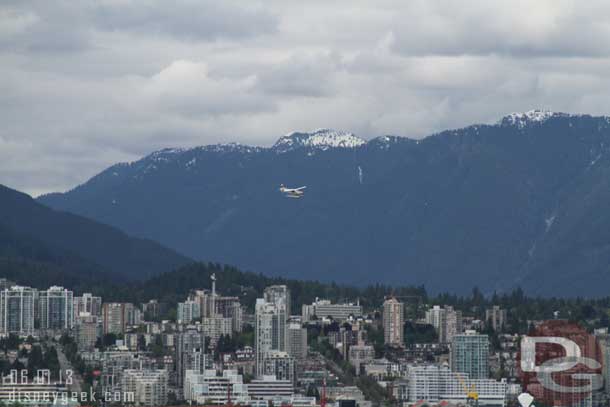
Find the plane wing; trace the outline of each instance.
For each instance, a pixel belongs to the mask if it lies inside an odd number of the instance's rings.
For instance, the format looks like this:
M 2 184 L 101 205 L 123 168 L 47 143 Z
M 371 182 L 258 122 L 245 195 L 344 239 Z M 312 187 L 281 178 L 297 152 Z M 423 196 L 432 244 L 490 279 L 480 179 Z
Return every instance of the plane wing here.
M 294 191 L 299 191 L 303 190 L 307 188 L 306 186 L 301 186 L 303 187 L 295 188 Z

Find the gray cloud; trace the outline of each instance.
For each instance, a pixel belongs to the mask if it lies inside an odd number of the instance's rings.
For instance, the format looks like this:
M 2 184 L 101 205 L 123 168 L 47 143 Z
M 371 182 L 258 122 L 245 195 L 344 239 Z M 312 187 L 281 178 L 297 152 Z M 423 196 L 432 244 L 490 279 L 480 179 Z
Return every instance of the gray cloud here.
M 261 71 L 258 77 L 260 89 L 264 92 L 276 95 L 280 95 L 298 97 L 317 97 L 328 96 L 334 92 L 333 76 L 340 67 L 340 61 L 337 55 L 333 55 L 326 53 L 321 54 L 307 55 L 293 55 L 285 61 L 281 61 Z
M 525 58 L 548 57 L 610 57 L 610 4 L 596 1 L 584 3 L 562 0 L 557 1 L 545 0 L 534 2 L 522 0 L 508 2 L 476 0 L 458 6 L 450 0 L 433 1 L 417 0 L 408 3 L 404 13 L 416 16 L 407 24 L 401 19 L 393 23 L 393 33 L 395 37 L 394 50 L 407 55 L 444 55 L 448 56 L 471 55 L 504 55 Z
M 139 0 L 130 2 L 102 1 L 94 10 L 94 21 L 99 28 L 106 30 L 119 30 L 138 33 L 144 35 L 169 35 L 178 39 L 191 41 L 232 37 L 239 38 L 275 32 L 278 22 L 275 16 L 254 2 L 241 2 L 229 0 L 218 1 L 210 0 L 181 0 L 169 2 L 161 0 L 152 1 L 146 0 Z
M 610 95 L 610 5 L 602 1 L 541 0 L 537 2 L 469 0 L 457 3 L 443 0 L 377 1 L 354 0 L 331 3 L 321 0 L 296 3 L 276 0 L 246 2 L 201 0 L 171 2 L 104 0 L 83 3 L 65 0 L 4 0 L 0 8 L 0 182 L 34 194 L 70 188 L 117 161 L 133 160 L 158 148 L 234 141 L 267 146 L 289 131 L 328 127 L 348 130 L 367 138 L 389 133 L 419 138 L 446 128 L 498 120 L 503 114 L 540 107 L 560 111 L 610 114 L 606 103 Z

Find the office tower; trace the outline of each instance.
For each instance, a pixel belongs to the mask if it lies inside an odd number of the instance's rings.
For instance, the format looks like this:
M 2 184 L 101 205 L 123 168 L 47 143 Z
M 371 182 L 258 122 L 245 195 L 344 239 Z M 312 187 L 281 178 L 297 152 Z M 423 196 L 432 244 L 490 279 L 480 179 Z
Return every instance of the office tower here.
M 74 320 L 73 314 L 74 310 L 73 297 L 73 292 L 62 287 L 52 286 L 47 290 L 39 292 L 39 310 L 40 328 L 44 330 L 67 330 L 72 328 Z
M 14 286 L 0 292 L 0 331 L 4 334 L 33 335 L 35 330 L 35 306 L 38 295 L 38 290 L 28 287 Z
M 318 319 L 330 317 L 334 320 L 341 322 L 346 320 L 350 317 L 361 317 L 363 313 L 362 305 L 356 304 L 333 304 L 328 300 L 322 300 L 316 299 L 316 301 L 309 305 L 305 303 L 302 307 L 302 316 L 303 322 L 309 322 L 314 317 Z
M 168 384 L 168 373 L 165 369 L 158 370 L 154 369 L 136 370 L 128 369 L 123 372 L 121 383 L 121 389 L 124 394 L 133 395 L 133 404 L 137 406 L 163 406 L 167 404 Z
M 191 370 L 201 362 L 201 358 L 205 351 L 205 335 L 201 332 L 194 328 L 190 328 L 185 331 L 177 334 L 175 339 L 176 341 L 176 354 L 175 358 L 177 378 L 177 385 L 182 387 L 184 378 L 185 371 L 190 369 Z
M 464 373 L 468 374 L 471 379 L 484 379 L 489 377 L 489 341 L 487 335 L 479 334 L 469 329 L 465 334 L 454 335 L 451 347 L 451 371 Z
M 75 340 L 79 351 L 91 351 L 94 349 L 97 339 L 101 337 L 102 328 L 100 319 L 98 316 L 81 313 L 75 320 L 74 331 Z
M 462 315 L 461 311 L 456 311 L 450 306 L 441 307 L 437 305 L 427 311 L 426 312 L 426 322 L 434 327 L 439 339 L 439 343 L 450 343 L 452 340 L 454 335 L 461 333 L 463 329 L 462 319 Z
M 507 311 L 504 309 L 502 309 L 498 306 L 494 305 L 493 307 L 486 310 L 486 322 L 490 324 L 494 331 L 501 331 L 506 323 L 507 319 Z
M 90 293 L 85 293 L 79 297 L 74 297 L 74 318 L 78 317 L 80 313 L 87 313 L 91 315 L 97 316 L 101 316 L 102 298 L 97 296 L 94 296 Z
M 403 304 L 395 298 L 388 298 L 383 305 L 383 316 L 384 340 L 387 345 L 399 347 L 404 346 L 404 311 Z
M 201 310 L 200 303 L 197 301 L 188 300 L 184 302 L 178 303 L 177 314 L 177 318 L 178 322 L 183 323 L 190 323 L 201 319 Z
M 290 322 L 288 328 L 288 346 L 287 350 L 289 355 L 298 360 L 306 359 L 307 355 L 307 330 L 302 327 L 300 323 Z

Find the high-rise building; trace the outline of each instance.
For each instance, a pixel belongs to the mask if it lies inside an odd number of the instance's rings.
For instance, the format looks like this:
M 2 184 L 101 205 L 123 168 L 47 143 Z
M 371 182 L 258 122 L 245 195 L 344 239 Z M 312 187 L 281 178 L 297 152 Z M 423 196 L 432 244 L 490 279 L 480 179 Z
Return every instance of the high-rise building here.
M 85 293 L 79 297 L 74 297 L 74 318 L 78 317 L 80 313 L 87 313 L 94 316 L 101 316 L 102 298 L 97 296 L 94 296 L 90 293 Z
M 102 311 L 103 333 L 108 334 L 112 333 L 117 335 L 125 333 L 126 326 L 125 303 L 104 303 L 102 307 Z
M 506 323 L 507 319 L 507 313 L 506 309 L 503 309 L 496 305 L 493 306 L 493 307 L 486 310 L 486 322 L 490 324 L 494 331 L 501 331 Z
M 232 331 L 237 332 L 242 332 L 243 316 L 241 305 L 238 297 L 230 297 L 218 296 L 215 300 L 216 313 L 220 316 L 231 319 Z
M 288 318 L 291 314 L 291 298 L 289 288 L 285 285 L 273 285 L 265 288 L 264 293 L 264 298 L 266 302 L 276 304 L 276 306 L 284 308 L 284 311 Z
M 0 291 L 3 291 L 12 287 L 16 285 L 16 283 L 12 281 L 5 278 L 0 278 Z
M 320 300 L 316 299 L 316 301 L 309 305 L 305 303 L 302 307 L 302 316 L 303 322 L 308 322 L 314 318 L 325 318 L 330 317 L 334 320 L 339 321 L 346 321 L 350 316 L 355 317 L 361 317 L 363 314 L 362 306 L 358 304 L 333 304 L 328 300 Z
M 24 336 L 29 335 L 33 335 L 35 330 L 35 319 L 36 313 L 35 306 L 38 296 L 38 291 L 34 288 L 18 286 L 14 286 L 0 291 L 0 332 L 7 334 L 11 333 Z
M 135 326 L 141 324 L 141 312 L 138 307 L 131 303 L 124 303 L 125 312 L 126 326 Z
M 266 355 L 272 351 L 279 351 L 283 352 L 287 351 L 287 342 L 288 338 L 287 325 L 288 314 L 290 298 L 290 293 L 286 286 L 271 286 L 266 288 L 264 298 L 257 299 L 255 309 L 255 341 L 256 363 L 256 372 L 259 377 L 264 375 L 264 362 Z
M 151 299 L 146 303 L 142 303 L 142 311 L 146 320 L 150 321 L 155 320 L 160 317 L 162 310 L 161 304 L 155 299 Z
M 274 343 L 273 336 L 278 334 L 273 330 L 273 322 L 276 317 L 277 319 L 276 308 L 273 304 L 265 302 L 263 298 L 257 299 L 255 307 L 255 344 L 256 368 L 257 376 L 261 376 L 264 374 L 263 363 L 265 355 L 274 349 L 273 344 Z
M 103 333 L 106 334 L 110 333 L 119 334 L 124 334 L 128 326 L 140 325 L 141 321 L 141 312 L 137 307 L 130 303 L 104 303 L 102 307 Z
M 75 320 L 74 333 L 75 338 L 79 351 L 92 351 L 94 348 L 98 338 L 101 337 L 102 328 L 100 318 L 97 316 L 81 312 Z
M 461 311 L 456 311 L 450 306 L 441 307 L 437 305 L 426 311 L 426 322 L 434 327 L 439 339 L 439 343 L 450 343 L 452 340 L 454 335 L 462 333 L 463 327 L 462 320 L 463 320 Z
M 209 290 L 195 290 L 191 292 L 188 298 L 189 301 L 193 301 L 199 303 L 200 307 L 200 314 L 203 318 L 212 316 L 214 313 L 214 304 L 212 292 Z
M 205 335 L 201 332 L 194 328 L 190 328 L 178 334 L 175 336 L 176 344 L 175 348 L 176 354 L 175 359 L 178 387 L 183 385 L 185 370 L 194 370 L 203 363 L 205 364 L 205 359 L 202 363 L 203 354 L 205 354 Z
M 232 336 L 232 322 L 231 318 L 225 318 L 221 316 L 217 315 L 202 319 L 202 331 L 206 337 L 210 338 L 210 346 L 215 347 L 221 335 L 224 336 Z
M 393 297 L 386 300 L 383 305 L 383 316 L 384 340 L 387 345 L 399 347 L 404 346 L 404 309 L 403 304 Z
M 200 302 L 191 300 L 188 300 L 184 302 L 178 303 L 177 312 L 177 318 L 178 322 L 185 323 L 190 323 L 197 320 L 201 320 L 201 309 Z
M 133 395 L 133 404 L 137 406 L 163 406 L 167 404 L 168 384 L 168 373 L 165 369 L 157 370 L 148 369 L 144 370 L 138 370 L 126 369 L 122 375 L 121 388 L 123 394 Z
M 299 323 L 291 322 L 288 327 L 288 346 L 287 350 L 289 355 L 298 360 L 302 360 L 306 358 L 308 349 L 307 344 L 307 330 Z
M 40 328 L 44 330 L 68 330 L 73 328 L 74 316 L 73 292 L 62 287 L 56 286 L 52 286 L 47 290 L 39 292 L 39 308 Z
M 454 335 L 451 347 L 451 370 L 455 372 L 467 373 L 471 379 L 484 379 L 489 377 L 489 340 L 487 335 L 479 334 L 475 331 L 467 330 L 464 334 Z

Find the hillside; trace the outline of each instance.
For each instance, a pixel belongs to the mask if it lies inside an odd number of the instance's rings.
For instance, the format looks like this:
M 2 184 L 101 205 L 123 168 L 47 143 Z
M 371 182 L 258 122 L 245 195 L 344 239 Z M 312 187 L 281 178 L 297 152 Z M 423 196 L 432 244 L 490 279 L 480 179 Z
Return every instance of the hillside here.
M 395 284 L 423 284 L 432 291 L 469 292 L 475 284 L 487 292 L 521 286 L 529 293 L 548 295 L 603 295 L 610 280 L 610 128 L 608 118 L 535 111 L 507 116 L 494 125 L 479 125 L 443 132 L 418 141 L 397 137 L 380 137 L 367 142 L 348 133 L 325 130 L 287 135 L 271 148 L 252 147 L 235 144 L 161 150 L 135 162 L 114 165 L 70 192 L 40 197 L 40 202 L 118 227 L 133 235 L 153 239 L 195 258 L 221 262 L 274 276 L 329 280 L 360 285 L 380 281 Z M 276 191 L 281 182 L 289 186 L 308 185 L 305 199 L 285 199 Z
M 114 281 L 141 279 L 169 271 L 189 262 L 189 259 L 152 241 L 130 237 L 123 232 L 109 226 L 75 215 L 54 210 L 38 203 L 27 195 L 0 185 L 0 258 L 3 262 L 0 268 L 2 276 L 17 279 L 26 278 L 28 272 L 41 273 L 40 280 L 45 282 L 58 278 L 62 281 L 73 281 L 66 276 L 71 276 L 77 280 L 94 281 L 104 277 Z M 23 270 L 15 271 L 15 264 L 23 263 Z

